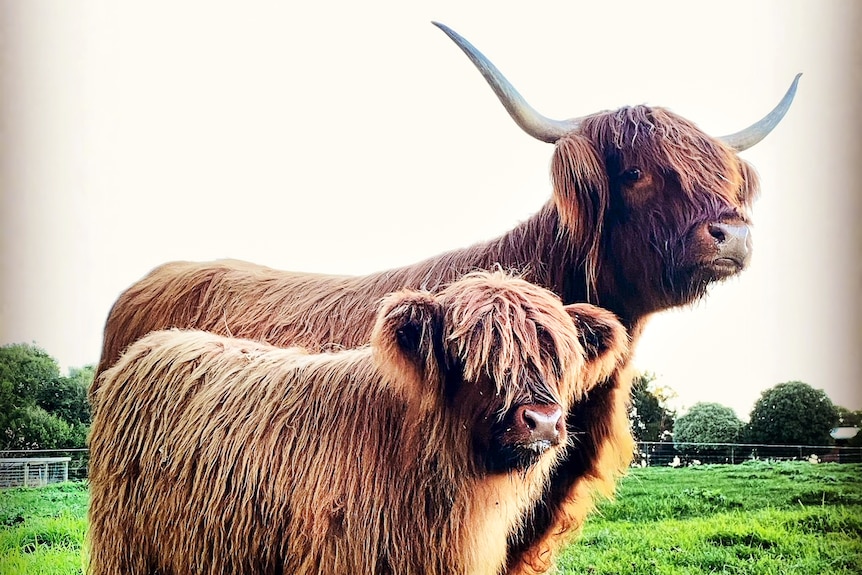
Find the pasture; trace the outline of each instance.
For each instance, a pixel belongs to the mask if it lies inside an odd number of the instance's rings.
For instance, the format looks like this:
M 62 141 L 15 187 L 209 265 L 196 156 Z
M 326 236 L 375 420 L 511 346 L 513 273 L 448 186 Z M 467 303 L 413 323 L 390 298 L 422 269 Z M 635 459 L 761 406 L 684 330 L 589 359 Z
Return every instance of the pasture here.
M 660 468 L 633 469 L 622 482 L 616 502 L 605 502 L 589 520 L 579 543 L 568 548 L 559 559 L 560 574 L 621 575 L 633 574 L 692 575 L 715 573 L 754 575 L 854 575 L 862 573 L 862 464 L 810 464 L 806 462 L 770 463 L 755 461 L 739 465 L 702 466 L 678 469 Z M 88 497 L 86 483 L 69 483 L 41 488 L 0 490 L 0 573 L 6 574 L 79 575 L 86 552 L 84 542 Z

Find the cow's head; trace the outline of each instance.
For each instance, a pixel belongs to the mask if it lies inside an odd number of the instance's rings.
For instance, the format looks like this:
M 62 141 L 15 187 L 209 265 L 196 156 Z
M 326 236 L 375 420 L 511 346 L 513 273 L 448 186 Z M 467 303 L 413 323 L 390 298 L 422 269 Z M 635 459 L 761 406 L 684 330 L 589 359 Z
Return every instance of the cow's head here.
M 566 445 L 566 415 L 570 405 L 583 398 L 590 388 L 603 379 L 622 354 L 626 339 L 621 325 L 604 311 L 584 305 L 570 312 L 554 294 L 542 288 L 500 272 L 470 274 L 435 295 L 412 291 L 397 292 L 385 299 L 372 340 L 381 362 L 399 382 L 414 382 L 414 387 L 404 390 L 408 398 L 417 398 L 425 411 L 447 413 L 448 429 L 435 431 L 454 438 L 466 435 L 461 443 L 471 446 L 465 463 L 480 472 L 503 472 L 530 467 L 546 454 L 559 452 Z
M 556 145 L 551 167 L 555 204 L 562 228 L 567 232 L 579 268 L 586 272 L 586 285 L 577 287 L 593 302 L 631 317 L 691 302 L 704 294 L 709 283 L 734 275 L 747 266 L 751 249 L 750 208 L 759 188 L 755 171 L 736 154 L 760 142 L 779 122 L 789 108 L 796 91 L 799 74 L 778 106 L 760 121 L 739 132 L 718 138 L 709 136 L 687 120 L 663 108 L 637 106 L 561 121 L 546 118 L 533 109 L 489 60 L 461 36 L 445 26 L 435 23 L 464 51 L 481 72 L 517 124 L 531 136 Z

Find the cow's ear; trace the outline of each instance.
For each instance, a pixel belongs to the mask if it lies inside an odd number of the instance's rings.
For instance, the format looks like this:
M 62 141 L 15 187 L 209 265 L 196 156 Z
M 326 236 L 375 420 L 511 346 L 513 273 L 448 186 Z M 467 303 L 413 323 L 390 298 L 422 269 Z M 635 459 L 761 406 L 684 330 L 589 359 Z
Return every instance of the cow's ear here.
M 435 350 L 436 342 L 440 339 L 439 328 L 442 316 L 442 307 L 431 293 L 409 290 L 405 290 L 388 295 L 382 302 L 372 338 L 379 365 L 397 378 L 425 379 L 439 377 L 438 354 Z
M 591 287 L 595 289 L 595 276 L 598 263 L 599 243 L 602 233 L 602 226 L 609 203 L 609 185 L 606 166 L 602 156 L 588 139 L 578 134 L 571 134 L 557 140 L 551 162 L 551 174 L 554 201 L 565 233 L 571 238 L 571 245 L 578 246 L 579 252 L 577 256 L 580 262 L 585 264 Z
M 739 192 L 739 201 L 749 208 L 759 196 L 760 188 L 759 176 L 753 166 L 743 159 L 738 158 L 742 180 Z
M 608 378 L 612 373 L 624 364 L 627 358 L 629 349 L 628 333 L 616 316 L 608 310 L 587 303 L 576 303 L 564 307 L 574 321 L 580 342 L 585 354 L 587 375 L 588 385 L 593 386 Z

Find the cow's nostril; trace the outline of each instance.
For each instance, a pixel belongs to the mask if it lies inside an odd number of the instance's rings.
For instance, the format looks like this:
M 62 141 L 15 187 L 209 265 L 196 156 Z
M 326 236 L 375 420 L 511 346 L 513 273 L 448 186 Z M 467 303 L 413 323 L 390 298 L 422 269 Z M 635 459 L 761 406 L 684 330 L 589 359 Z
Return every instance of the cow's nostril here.
M 713 224 L 708 225 L 708 230 L 711 236 L 719 243 L 724 243 L 727 238 L 727 230 L 725 225 L 719 224 Z
M 715 240 L 717 244 L 733 244 L 740 243 L 744 244 L 747 240 L 749 233 L 749 228 L 746 224 L 734 225 L 723 223 L 710 223 L 708 226 L 708 232 Z

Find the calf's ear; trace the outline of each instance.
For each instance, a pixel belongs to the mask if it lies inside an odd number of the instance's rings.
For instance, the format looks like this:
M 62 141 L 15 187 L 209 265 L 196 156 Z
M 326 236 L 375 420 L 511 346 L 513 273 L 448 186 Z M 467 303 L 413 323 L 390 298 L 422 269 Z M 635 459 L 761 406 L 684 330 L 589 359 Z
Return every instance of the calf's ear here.
M 586 303 L 575 303 L 564 307 L 574 321 L 580 343 L 584 351 L 589 378 L 595 380 L 594 384 L 599 383 L 608 377 L 619 367 L 624 363 L 627 358 L 629 349 L 628 333 L 616 316 L 608 310 Z
M 443 314 L 441 305 L 431 293 L 411 290 L 404 290 L 390 295 L 383 300 L 372 337 L 372 343 L 378 356 L 379 363 L 397 377 L 406 377 L 420 379 L 435 379 L 439 377 L 438 356 L 434 346 L 439 347 L 440 329 Z

